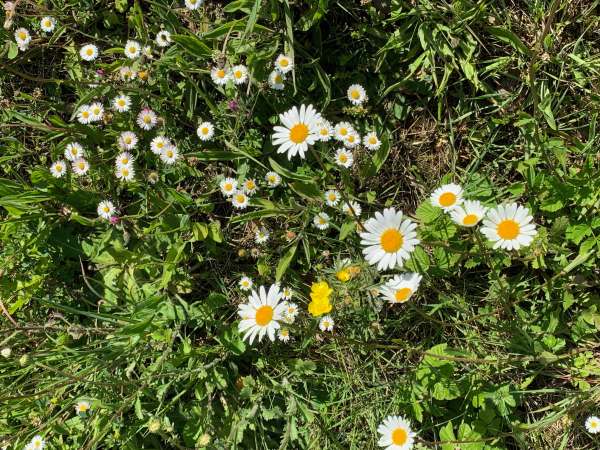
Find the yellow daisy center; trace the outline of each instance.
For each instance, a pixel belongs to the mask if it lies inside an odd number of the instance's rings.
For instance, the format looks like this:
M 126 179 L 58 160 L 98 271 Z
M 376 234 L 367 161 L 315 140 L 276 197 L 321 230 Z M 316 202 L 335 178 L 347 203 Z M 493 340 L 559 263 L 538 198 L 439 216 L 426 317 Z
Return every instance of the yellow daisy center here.
M 351 93 L 351 97 L 356 100 L 357 99 L 359 99 L 360 95 L 359 91 L 357 90 L 353 90 Z
M 346 163 L 348 160 L 347 154 L 343 153 L 339 155 L 339 161 L 343 163 Z
M 224 189 L 227 191 L 229 191 L 233 189 L 233 185 L 230 183 L 225 183 L 224 185 Z
M 129 170 L 127 168 L 123 168 L 122 171 L 122 175 L 126 177 L 129 175 Z
M 55 169 L 57 172 L 61 172 L 62 170 L 62 165 L 58 164 L 55 167 Z
M 255 188 L 255 184 L 254 181 L 250 180 L 246 182 L 246 188 L 249 189 L 253 189 Z
M 328 135 L 328 129 L 326 128 L 321 128 L 320 133 L 320 134 L 324 136 Z
M 353 135 L 349 135 L 348 138 L 347 137 L 349 143 L 354 143 L 355 137 Z
M 137 48 L 133 46 L 130 46 L 129 48 L 129 52 L 132 53 L 132 54 L 136 52 Z
M 369 143 L 373 145 L 377 143 L 377 138 L 375 136 L 371 136 L 368 141 Z
M 208 134 L 209 131 L 207 127 L 203 127 L 201 131 L 204 135 Z
M 156 144 L 157 148 L 162 149 L 164 147 L 164 143 L 161 141 L 160 141 Z
M 172 158 L 173 156 L 173 152 L 172 150 L 168 150 L 167 149 L 166 154 L 168 158 Z
M 92 48 L 88 48 L 86 51 L 86 53 L 88 56 L 92 56 L 93 54 L 94 53 Z
M 275 183 L 276 181 L 276 177 L 271 175 L 271 176 L 268 177 L 268 181 L 271 183 Z
M 398 302 L 404 302 L 408 299 L 412 292 L 411 288 L 406 287 L 398 289 L 395 293 L 395 300 Z
M 71 154 L 73 155 L 77 155 L 78 153 L 78 152 L 77 148 L 73 147 L 71 150 Z
M 234 73 L 234 76 L 239 79 L 240 78 L 242 77 L 242 71 L 238 70 L 237 69 Z
M 265 305 L 257 309 L 255 317 L 256 324 L 260 326 L 264 326 L 268 325 L 271 321 L 273 317 L 273 307 Z
M 149 123 L 151 122 L 151 117 L 149 115 L 145 115 L 143 118 L 144 123 L 148 124 Z
M 52 24 L 50 20 L 45 20 L 44 22 L 44 26 L 48 28 L 51 27 Z
M 455 194 L 451 192 L 444 192 L 439 198 L 439 202 L 442 207 L 447 207 L 451 206 L 456 202 L 457 198 Z
M 88 404 L 80 404 L 78 408 L 80 412 L 84 412 L 88 410 L 89 409 L 87 405 Z
M 283 80 L 281 76 L 282 75 L 276 74 L 278 75 L 275 75 L 274 79 L 275 83 L 276 83 L 280 84 Z
M 124 140 L 125 143 L 127 144 L 131 144 L 132 140 L 132 138 L 130 137 L 126 137 Z
M 129 163 L 129 159 L 127 157 L 123 157 L 121 161 L 124 165 Z
M 467 225 L 468 226 L 476 224 L 478 220 L 478 216 L 474 214 L 467 214 L 463 219 L 463 225 Z
M 348 134 L 348 132 L 347 128 L 340 128 L 339 132 L 341 136 L 346 136 L 344 135 Z
M 290 140 L 296 144 L 300 144 L 304 142 L 309 134 L 309 130 L 307 126 L 302 123 L 298 123 L 291 128 L 289 136 Z
M 330 193 L 329 196 L 329 200 L 331 201 L 335 201 L 337 197 L 336 194 L 332 193 Z
M 103 212 L 108 213 L 110 210 L 111 209 L 107 206 L 104 206 L 103 208 Z
M 216 73 L 217 77 L 222 78 L 226 77 L 225 76 L 225 71 L 223 69 L 219 69 Z
M 19 37 L 21 40 L 25 40 L 27 38 L 27 34 L 25 32 L 21 32 L 19 33 Z
M 124 99 L 119 99 L 117 103 L 118 103 L 118 105 L 122 107 L 126 105 L 126 103 Z
M 401 428 L 397 428 L 393 430 L 392 435 L 392 443 L 395 445 L 403 445 L 407 442 L 408 438 L 408 434 L 405 429 Z
M 598 425 L 599 425 L 597 421 L 591 421 L 590 424 L 590 428 L 594 429 L 598 427 Z
M 79 169 L 82 170 L 85 168 L 85 164 L 83 162 L 79 162 L 78 165 Z
M 403 235 L 397 229 L 393 228 L 389 228 L 382 233 L 380 238 L 380 242 L 382 247 L 385 252 L 390 253 L 394 253 L 398 251 L 402 247 L 404 239 Z
M 518 236 L 520 231 L 520 227 L 518 223 L 512 219 L 507 219 L 500 222 L 497 226 L 497 232 L 499 237 L 504 240 L 513 240 Z
M 284 58 L 282 58 L 279 62 L 280 66 L 285 67 L 287 67 L 289 64 L 288 60 Z
M 87 111 L 83 111 L 82 113 L 82 117 L 84 118 L 88 118 L 90 113 Z
M 243 203 L 245 200 L 245 196 L 242 194 L 238 194 L 236 197 L 236 201 L 239 203 Z

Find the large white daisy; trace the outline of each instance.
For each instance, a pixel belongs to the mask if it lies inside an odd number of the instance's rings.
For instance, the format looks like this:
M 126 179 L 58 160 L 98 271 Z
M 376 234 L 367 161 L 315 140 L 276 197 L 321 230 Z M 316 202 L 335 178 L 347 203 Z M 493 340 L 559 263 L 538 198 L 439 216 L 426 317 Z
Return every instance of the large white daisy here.
M 438 187 L 431 195 L 430 200 L 433 205 L 442 208 L 446 213 L 462 203 L 463 199 L 462 195 L 463 191 L 462 186 L 452 183 Z
M 409 300 L 411 296 L 415 293 L 419 286 L 422 277 L 419 273 L 408 272 L 395 276 L 384 284 L 380 291 L 380 296 L 391 303 L 403 303 Z
M 296 106 L 279 116 L 280 120 L 284 126 L 274 126 L 273 145 L 278 146 L 277 153 L 287 153 L 288 159 L 298 154 L 301 158 L 305 158 L 305 153 L 308 149 L 308 145 L 313 145 L 319 138 L 316 124 L 318 116 L 316 111 L 312 105 L 301 105 L 299 111 Z
M 384 419 L 383 423 L 379 425 L 378 430 L 380 437 L 378 443 L 379 447 L 383 447 L 387 450 L 408 450 L 412 448 L 414 441 L 415 434 L 411 429 L 409 421 L 400 416 L 389 416 Z
M 377 265 L 378 270 L 392 269 L 397 266 L 402 267 L 405 260 L 409 259 L 411 253 L 419 242 L 416 232 L 416 224 L 409 219 L 404 217 L 402 211 L 396 211 L 395 208 L 386 208 L 382 213 L 376 212 L 374 217 L 367 220 L 364 224 L 365 231 L 360 233 L 361 243 L 363 246 L 363 253 L 367 261 L 372 265 Z
M 280 327 L 279 321 L 282 320 L 283 313 L 285 309 L 285 303 L 280 303 L 281 297 L 281 293 L 278 285 L 275 284 L 270 286 L 268 293 L 264 286 L 260 286 L 258 291 L 254 290 L 248 297 L 248 303 L 240 305 L 237 312 L 242 319 L 238 326 L 239 331 L 245 333 L 243 339 L 252 344 L 257 336 L 259 343 L 266 334 L 270 340 L 274 341 L 276 332 Z
M 494 242 L 493 249 L 501 248 L 508 250 L 518 249 L 525 246 L 529 246 L 537 233 L 536 227 L 530 214 L 529 209 L 515 203 L 511 203 L 506 205 L 500 205 L 495 208 L 488 211 L 486 216 L 483 221 L 483 225 L 481 231 L 490 241 Z

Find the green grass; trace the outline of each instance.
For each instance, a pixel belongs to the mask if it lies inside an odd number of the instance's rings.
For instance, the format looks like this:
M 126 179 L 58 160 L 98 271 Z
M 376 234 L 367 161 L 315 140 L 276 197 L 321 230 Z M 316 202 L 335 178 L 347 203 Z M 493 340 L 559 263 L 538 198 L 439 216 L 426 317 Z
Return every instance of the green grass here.
M 0 230 L 0 347 L 12 350 L 8 357 L 0 356 L 0 447 L 22 448 L 40 433 L 52 449 L 193 449 L 377 449 L 378 426 L 388 414 L 406 416 L 417 433 L 415 448 L 450 450 L 535 449 L 592 450 L 600 445 L 599 437 L 585 431 L 585 418 L 600 414 L 600 300 L 598 292 L 600 178 L 597 137 L 600 11 L 597 1 L 338 1 L 239 0 L 225 3 L 209 1 L 198 11 L 188 11 L 179 2 L 107 2 L 52 0 L 44 4 L 20 3 L 0 36 Z M 363 259 L 356 222 L 323 202 L 323 191 L 333 188 L 362 205 L 361 223 L 388 206 L 402 210 L 417 222 L 421 243 L 404 268 L 424 276 L 418 291 L 405 305 L 389 305 L 379 298 L 375 289 L 399 270 L 379 273 Z M 463 185 L 466 197 L 490 206 L 515 201 L 529 208 L 539 233 L 531 246 L 517 251 L 494 250 L 478 230 L 459 228 L 428 200 L 432 190 L 449 181 Z M 280 113 L 309 102 L 331 122 L 350 121 L 362 135 L 374 128 L 384 143 L 376 152 L 357 147 L 353 168 L 342 170 L 333 163 L 334 142 L 316 144 L 303 159 L 278 155 L 270 139 Z M 300 311 L 288 342 L 243 343 L 236 307 L 247 299 L 237 284 L 242 273 L 252 277 L 256 286 L 279 282 L 293 288 Z M 261 180 L 270 169 L 282 175 L 283 185 L 271 191 L 262 185 L 248 209 L 236 212 L 218 191 L 222 175 Z M 157 131 L 143 132 L 135 123 L 136 114 L 146 105 L 161 117 L 157 129 L 176 142 L 182 159 L 167 167 L 148 148 Z M 332 288 L 334 332 L 324 334 L 307 311 L 311 283 L 326 279 Z M 48 169 L 72 140 L 83 143 L 92 169 L 83 177 L 52 178 Z M 117 137 L 128 129 L 138 134 L 135 182 L 121 183 L 114 176 Z M 216 87 L 208 72 L 223 63 L 247 65 L 251 76 L 249 85 Z M 280 52 L 294 57 L 295 65 L 283 91 L 270 90 L 266 81 Z M 103 123 L 82 126 L 74 117 L 80 105 L 101 100 L 106 110 Z M 154 58 L 125 59 L 122 47 L 129 38 L 154 47 Z M 109 198 L 117 205 L 120 222 L 114 226 L 97 217 L 97 202 Z M 345 91 L 353 82 L 364 85 L 370 100 L 362 106 L 350 106 Z M 206 119 L 215 124 L 215 139 L 203 144 L 196 135 L 196 126 Z M 132 96 L 131 112 L 118 114 L 109 106 L 119 92 Z M 13 31 L 25 26 L 34 37 L 26 52 L 17 49 Z M 349 282 L 340 282 L 335 275 L 347 257 L 358 272 Z M 100 58 L 82 63 L 78 49 L 89 42 L 99 46 Z M 174 43 L 161 50 L 152 42 L 161 27 L 172 32 Z M 331 216 L 332 227 L 321 232 L 312 225 L 314 215 L 323 210 Z M 123 83 L 118 70 L 125 64 L 149 75 Z M 38 20 L 47 14 L 58 20 L 55 32 L 41 33 Z M 272 232 L 268 244 L 256 245 L 253 232 L 263 225 Z M 92 414 L 79 418 L 73 409 L 79 399 L 91 402 Z

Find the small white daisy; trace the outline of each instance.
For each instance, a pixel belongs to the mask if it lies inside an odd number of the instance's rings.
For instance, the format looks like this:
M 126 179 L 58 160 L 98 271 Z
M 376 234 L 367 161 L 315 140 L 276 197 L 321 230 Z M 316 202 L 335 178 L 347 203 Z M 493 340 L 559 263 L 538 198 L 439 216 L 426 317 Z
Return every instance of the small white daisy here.
M 318 139 L 323 142 L 328 142 L 333 137 L 334 133 L 333 127 L 330 122 L 324 119 L 317 122 L 317 129 Z
M 122 94 L 117 96 L 113 99 L 112 105 L 113 104 L 114 109 L 119 112 L 125 112 L 129 111 L 131 104 L 131 98 L 127 95 Z
M 253 291 L 248 298 L 248 303 L 239 306 L 238 313 L 241 318 L 238 328 L 240 332 L 245 332 L 242 340 L 248 340 L 251 345 L 257 336 L 259 343 L 266 334 L 271 341 L 275 341 L 275 333 L 280 327 L 279 321 L 282 319 L 282 315 L 285 305 L 280 303 L 281 295 L 278 285 L 275 284 L 270 286 L 268 293 L 264 286 L 260 286 L 259 291 Z
M 334 327 L 334 320 L 328 315 L 326 315 L 321 318 L 319 322 L 319 327 L 321 331 L 332 331 Z
M 290 338 L 290 333 L 288 328 L 283 327 L 279 329 L 277 336 L 279 340 L 285 343 L 289 342 Z
M 343 148 L 339 148 L 336 152 L 334 159 L 336 164 L 345 168 L 349 168 L 353 165 L 354 159 L 352 152 Z
M 283 319 L 286 323 L 290 324 L 294 323 L 299 312 L 299 309 L 296 303 L 286 301 L 285 304 L 285 308 L 283 312 Z
M 270 234 L 268 230 L 264 227 L 260 227 L 262 228 L 257 229 L 255 233 L 255 241 L 257 244 L 261 244 L 265 243 L 269 240 Z
M 380 145 L 381 147 L 381 142 L 379 138 L 376 133 L 377 132 L 370 132 L 363 137 L 363 145 L 368 149 L 373 151 L 379 149 Z
M 155 137 L 151 140 L 150 146 L 151 150 L 154 154 L 159 155 L 161 154 L 163 150 L 171 145 L 171 141 L 167 137 L 160 135 Z
M 32 450 L 39 450 L 44 449 L 46 445 L 46 441 L 39 435 L 35 435 L 32 439 L 28 445 L 29 445 Z
M 291 299 L 293 295 L 293 291 L 291 288 L 287 287 L 283 287 L 282 290 L 282 298 L 285 300 L 291 300 Z M 294 305 L 292 304 L 291 304 L 289 305 Z
M 155 127 L 157 122 L 157 118 L 156 114 L 152 110 L 148 108 L 143 108 L 140 112 L 137 117 L 137 123 L 139 127 L 145 130 L 149 130 Z
M 324 212 L 323 212 L 316 214 L 313 220 L 313 225 L 320 230 L 325 230 L 329 227 L 330 223 L 330 218 L 328 214 Z
M 236 192 L 238 183 L 235 179 L 231 178 L 227 177 L 229 178 L 225 178 L 220 182 L 219 186 L 221 191 L 224 196 L 229 197 L 233 195 Z
M 27 49 L 31 41 L 31 36 L 29 32 L 26 28 L 18 28 L 15 32 L 14 34 L 15 40 L 19 49 L 23 51 Z
M 411 429 L 409 422 L 401 416 L 388 416 L 378 428 L 378 433 L 381 435 L 377 445 L 383 447 L 387 450 L 410 450 L 413 446 L 415 434 Z
M 325 200 L 327 205 L 333 207 L 337 205 L 339 203 L 340 199 L 340 195 L 339 191 L 335 190 L 329 190 L 324 193 Z
M 53 17 L 47 16 L 41 19 L 40 23 L 40 27 L 44 32 L 49 33 L 54 31 L 56 25 L 56 21 Z
M 171 40 L 171 33 L 166 30 L 162 30 L 157 33 L 155 40 L 156 44 L 160 47 L 166 47 L 170 45 L 172 41 Z
M 462 186 L 452 183 L 441 186 L 432 192 L 430 199 L 432 204 L 443 209 L 446 213 L 462 203 L 463 199 L 462 195 L 463 191 Z
M 278 71 L 279 70 L 273 70 L 269 75 L 268 79 L 268 83 L 270 88 L 276 90 L 283 90 L 285 87 L 285 79 L 286 79 L 285 75 Z
M 99 51 L 97 46 L 93 44 L 87 44 L 80 48 L 80 57 L 85 61 L 91 61 L 95 60 L 98 56 L 99 55 Z
M 130 59 L 134 59 L 139 57 L 141 53 L 141 47 L 140 43 L 134 40 L 128 40 L 125 45 L 124 50 L 124 55 Z
M 207 141 L 211 140 L 214 136 L 214 127 L 212 123 L 207 121 L 205 121 L 200 124 L 197 129 L 197 134 L 201 141 Z
M 78 158 L 71 163 L 72 169 L 75 175 L 80 176 L 84 175 L 88 172 L 89 168 L 90 167 L 88 162 L 83 158 Z
M 343 143 L 346 148 L 352 149 L 358 146 L 361 142 L 361 138 L 359 134 L 359 133 L 354 130 L 353 130 L 349 133 L 348 133 L 344 139 Z
M 170 146 L 164 148 L 160 154 L 160 158 L 163 163 L 170 165 L 174 164 L 179 158 L 179 152 L 176 146 L 172 144 L 168 145 Z
M 287 153 L 289 159 L 298 154 L 303 160 L 309 145 L 313 145 L 318 139 L 316 124 L 317 113 L 311 104 L 307 106 L 303 104 L 299 108 L 295 107 L 278 116 L 283 126 L 274 126 L 274 133 L 272 137 L 274 146 L 277 146 L 277 153 Z
M 359 217 L 360 217 L 361 213 L 362 213 L 362 209 L 359 203 L 355 201 L 351 201 L 347 203 L 345 201 L 342 205 L 342 211 L 350 216 Z
M 222 86 L 226 84 L 230 77 L 230 74 L 223 68 L 221 68 L 215 67 L 211 69 L 211 77 L 213 81 L 216 85 Z
M 337 124 L 336 124 L 334 128 L 334 138 L 339 141 L 343 142 L 348 134 L 349 134 L 355 130 L 349 122 L 341 122 Z
M 104 113 L 104 109 L 103 105 L 99 102 L 95 102 L 89 105 L 89 110 L 91 114 L 91 119 L 89 119 L 93 122 L 101 121 L 103 117 Z
M 104 200 L 99 203 L 97 208 L 97 212 L 100 217 L 108 220 L 109 219 L 111 218 L 115 210 L 115 208 L 112 202 L 108 200 Z
M 275 61 L 275 66 L 276 68 L 280 73 L 285 74 L 289 72 L 293 69 L 294 64 L 291 58 L 288 56 L 281 54 L 280 54 Z
M 250 178 L 243 181 L 242 186 L 243 189 L 245 193 L 249 196 L 251 196 L 256 193 L 257 189 L 258 188 L 255 180 Z
M 93 118 L 89 105 L 83 105 L 79 107 L 77 114 L 77 120 L 82 124 L 88 124 L 92 122 Z
M 120 180 L 126 182 L 132 181 L 134 179 L 135 175 L 135 170 L 132 164 L 128 166 L 126 166 L 116 167 L 115 174 L 116 178 Z
M 128 167 L 132 165 L 135 161 L 135 159 L 131 153 L 127 152 L 122 152 L 117 156 L 115 161 L 115 165 L 117 168 L 124 167 Z
M 75 406 L 75 408 L 76 414 L 84 416 L 85 415 L 91 410 L 91 406 L 89 402 L 87 401 L 79 401 Z
M 231 68 L 231 77 L 234 83 L 234 84 L 239 85 L 246 83 L 248 80 L 248 69 L 243 65 L 236 65 Z
M 123 81 L 129 81 L 135 79 L 137 75 L 137 72 L 132 69 L 131 67 L 127 66 L 122 66 L 119 70 L 119 72 L 120 76 Z
M 240 289 L 244 291 L 248 291 L 248 290 L 252 289 L 253 283 L 252 279 L 247 276 L 242 276 L 238 284 Z
M 600 432 L 600 418 L 596 416 L 591 416 L 586 419 L 585 423 L 585 427 L 588 432 L 592 434 L 596 434 Z
M 265 175 L 265 180 L 267 183 L 268 187 L 273 188 L 278 187 L 281 183 L 281 177 L 276 172 L 270 171 Z
M 187 9 L 192 10 L 197 10 L 202 5 L 204 0 L 185 0 L 185 5 Z
M 130 131 L 126 131 L 121 133 L 118 139 L 117 143 L 118 147 L 122 150 L 131 150 L 136 148 L 138 141 L 138 137 L 134 132 Z
M 483 225 L 480 230 L 488 239 L 494 243 L 493 248 L 495 249 L 500 248 L 508 250 L 517 250 L 530 245 L 537 233 L 536 226 L 530 213 L 528 208 L 515 203 L 511 203 L 506 205 L 501 205 L 488 211 L 483 221 Z
M 67 144 L 65 148 L 64 154 L 66 159 L 73 161 L 77 159 L 86 156 L 82 145 L 77 142 L 72 142 Z
M 393 277 L 393 278 L 386 282 L 384 286 L 381 288 L 380 293 L 381 297 L 391 303 L 403 303 L 409 300 L 414 293 L 416 292 L 420 284 L 422 277 L 419 273 L 407 272 Z
M 231 197 L 232 201 L 232 205 L 237 209 L 244 209 L 248 206 L 249 200 L 248 196 L 242 191 L 237 190 Z
M 488 209 L 478 201 L 466 200 L 461 204 L 450 211 L 451 219 L 458 225 L 466 227 L 472 227 L 478 224 L 483 219 Z
M 59 178 L 63 177 L 66 173 L 67 167 L 65 162 L 61 160 L 59 160 L 55 162 L 50 166 L 50 171 L 53 177 L 58 178 Z
M 368 100 L 368 98 L 365 89 L 359 84 L 353 84 L 348 88 L 347 93 L 347 97 L 350 102 L 354 105 L 360 105 Z

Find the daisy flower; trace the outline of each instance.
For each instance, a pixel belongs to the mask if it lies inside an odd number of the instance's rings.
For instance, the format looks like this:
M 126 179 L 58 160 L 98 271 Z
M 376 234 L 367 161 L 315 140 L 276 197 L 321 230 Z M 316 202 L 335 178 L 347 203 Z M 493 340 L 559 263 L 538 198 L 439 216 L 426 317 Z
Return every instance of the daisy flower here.
M 141 52 L 141 47 L 140 43 L 134 40 L 128 40 L 125 45 L 124 50 L 124 54 L 130 59 L 134 59 L 140 56 Z
M 414 441 L 415 433 L 411 430 L 410 423 L 401 416 L 388 416 L 378 428 L 378 433 L 381 435 L 378 444 L 380 447 L 384 447 L 388 450 L 408 450 L 412 448 Z
M 346 168 L 350 168 L 353 164 L 354 160 L 352 152 L 343 148 L 339 148 L 336 152 L 334 159 L 336 164 Z
M 362 209 L 359 203 L 355 201 L 351 201 L 349 202 L 344 202 L 342 206 L 342 211 L 350 216 L 353 216 L 358 217 L 362 214 Z
M 166 30 L 162 30 L 157 33 L 155 40 L 156 44 L 160 47 L 165 47 L 169 46 L 172 41 L 171 40 L 171 33 Z
M 317 122 L 317 129 L 318 139 L 323 142 L 327 142 L 334 136 L 334 131 L 333 127 L 330 122 L 324 119 Z
M 14 35 L 16 43 L 20 50 L 25 50 L 27 49 L 32 38 L 29 32 L 26 28 L 19 28 L 15 31 Z
M 103 105 L 99 102 L 94 102 L 89 106 L 89 110 L 91 114 L 91 118 L 90 121 L 94 122 L 102 120 L 104 112 L 104 109 Z
M 196 10 L 202 5 L 204 0 L 185 0 L 185 5 L 187 9 L 192 10 Z
M 359 84 L 352 84 L 347 91 L 347 98 L 352 104 L 357 106 L 363 103 L 368 100 L 368 98 L 365 89 Z
M 145 130 L 150 130 L 156 125 L 157 121 L 157 116 L 152 110 L 148 108 L 143 108 L 140 112 L 137 117 L 137 123 L 139 127 Z
M 317 113 L 312 105 L 301 105 L 299 111 L 296 106 L 279 116 L 280 120 L 284 126 L 274 126 L 273 145 L 278 146 L 277 153 L 287 153 L 288 159 L 298 154 L 304 158 L 309 145 L 313 145 L 318 139 L 316 124 Z
M 363 137 L 363 145 L 369 150 L 373 150 L 371 151 L 377 150 L 381 146 L 381 142 L 376 133 L 377 132 L 370 132 Z
M 232 196 L 232 204 L 235 208 L 240 209 L 244 209 L 248 206 L 249 200 L 247 195 L 242 191 L 237 190 Z
M 79 109 L 77 115 L 77 120 L 82 124 L 88 124 L 92 122 L 93 118 L 89 105 L 82 105 Z
M 287 287 L 283 287 L 282 290 L 282 298 L 285 300 L 289 300 L 291 299 L 293 295 L 293 291 L 291 288 Z M 295 306 L 294 304 L 290 303 L 290 305 L 294 305 Z M 296 311 L 297 313 L 297 309 L 296 307 Z
M 152 152 L 157 155 L 160 155 L 164 149 L 170 146 L 171 144 L 170 140 L 167 137 L 160 135 L 152 139 L 150 146 Z
M 104 200 L 99 203 L 97 207 L 97 212 L 99 217 L 106 219 L 110 219 L 115 211 L 115 208 L 112 202 L 108 200 Z
M 243 65 L 237 65 L 231 68 L 231 74 L 234 84 L 239 85 L 246 83 L 248 80 L 248 69 Z
M 347 148 L 352 149 L 358 146 L 361 142 L 361 138 L 359 134 L 359 133 L 354 130 L 353 130 L 347 134 L 343 141 L 344 146 Z
M 257 190 L 257 185 L 255 180 L 253 179 L 245 179 L 247 180 L 243 181 L 242 186 L 244 191 L 248 196 L 252 196 Z
M 126 95 L 122 94 L 117 96 L 113 99 L 112 105 L 113 104 L 114 109 L 119 112 L 125 112 L 129 111 L 131 104 L 131 98 Z
M 82 145 L 77 142 L 72 142 L 67 144 L 65 148 L 64 154 L 66 159 L 73 161 L 77 159 L 86 156 Z
M 46 447 L 46 441 L 39 435 L 35 435 L 32 439 L 28 445 L 30 446 L 30 449 L 35 450 L 40 450 Z
M 160 154 L 160 158 L 163 163 L 170 165 L 174 164 L 178 159 L 179 157 L 179 152 L 176 146 L 172 144 L 171 143 L 168 147 L 164 148 Z
M 255 231 L 255 242 L 258 244 L 262 244 L 268 241 L 270 234 L 268 230 L 264 227 L 262 227 Z
M 128 167 L 132 165 L 135 161 L 135 159 L 131 153 L 127 152 L 122 152 L 116 157 L 115 164 L 117 168 L 122 167 Z
M 478 201 L 466 200 L 461 204 L 450 211 L 450 217 L 458 225 L 466 227 L 472 227 L 478 224 L 482 220 L 486 213 L 487 209 Z
M 44 32 L 49 33 L 53 31 L 54 31 L 56 25 L 56 21 L 53 17 L 47 16 L 41 19 L 40 23 L 40 27 Z
M 92 61 L 94 60 L 98 57 L 99 53 L 98 47 L 93 44 L 87 44 L 80 48 L 80 57 L 85 61 Z
M 211 69 L 211 77 L 213 82 L 217 85 L 222 86 L 226 84 L 230 77 L 230 74 L 223 68 L 219 68 L 215 67 Z
M 275 61 L 275 66 L 276 68 L 280 73 L 285 74 L 289 72 L 293 69 L 294 64 L 292 59 L 288 56 L 281 54 L 280 54 Z
M 120 180 L 126 182 L 132 181 L 134 179 L 135 175 L 135 171 L 134 166 L 130 165 L 128 166 L 124 166 L 116 167 L 115 174 L 116 178 Z
M 321 331 L 332 331 L 334 326 L 334 320 L 328 315 L 326 315 L 321 318 L 319 322 L 319 327 Z
M 197 134 L 201 141 L 208 141 L 212 139 L 214 135 L 214 127 L 212 123 L 207 121 L 205 121 L 200 124 L 197 129 Z
M 276 172 L 270 171 L 265 175 L 265 180 L 267 183 L 268 187 L 273 188 L 278 187 L 281 183 L 281 177 Z
M 246 276 L 242 276 L 238 284 L 240 289 L 246 291 L 250 290 L 252 288 L 253 284 L 253 283 L 252 279 Z
M 294 323 L 299 312 L 299 308 L 298 307 L 295 303 L 289 302 L 285 302 L 285 308 L 283 314 L 283 321 L 288 324 L 292 324 Z
M 407 218 L 403 218 L 403 213 L 392 208 L 387 208 L 382 212 L 376 212 L 374 217 L 368 219 L 364 224 L 365 231 L 359 233 L 364 256 L 370 265 L 377 265 L 378 270 L 392 269 L 397 266 L 402 267 L 405 260 L 409 258 L 411 253 L 419 242 L 416 232 L 416 224 Z
M 320 212 L 322 213 L 319 213 L 314 217 L 313 222 L 314 226 L 320 230 L 325 230 L 329 227 L 330 223 L 330 218 L 328 214 L 324 212 Z
M 122 66 L 119 70 L 120 78 L 124 81 L 132 80 L 136 78 L 137 74 L 138 73 L 131 68 L 132 67 L 126 66 Z
M 270 88 L 276 90 L 283 90 L 285 86 L 284 82 L 286 78 L 284 74 L 283 74 L 277 70 L 273 70 L 269 75 L 268 79 L 268 83 Z
M 336 190 L 327 190 L 324 195 L 326 203 L 328 206 L 332 207 L 336 206 L 339 202 L 340 198 L 340 193 Z
M 283 327 L 279 329 L 277 336 L 279 340 L 285 343 L 289 342 L 290 338 L 290 333 L 288 328 L 283 328 Z
M 334 138 L 339 141 L 344 141 L 347 135 L 351 133 L 354 129 L 350 123 L 346 122 L 341 122 L 337 124 L 336 124 L 334 128 Z
M 585 423 L 585 427 L 588 432 L 592 434 L 596 434 L 600 432 L 600 418 L 596 416 L 591 416 L 586 419 Z
M 120 149 L 125 150 L 129 150 L 133 149 L 137 146 L 138 140 L 137 136 L 134 132 L 130 131 L 126 131 L 121 133 L 118 139 L 117 144 Z
M 494 243 L 493 248 L 495 249 L 500 248 L 508 250 L 518 250 L 519 248 L 529 246 L 537 234 L 536 225 L 532 222 L 533 218 L 530 214 L 529 209 L 515 203 L 511 203 L 506 205 L 501 205 L 488 211 L 486 216 L 483 221 L 483 225 L 481 231 L 488 239 Z
M 282 318 L 282 314 L 285 307 L 284 303 L 280 303 L 281 295 L 278 285 L 275 284 L 270 286 L 268 293 L 264 286 L 260 286 L 259 291 L 253 290 L 248 299 L 248 303 L 239 306 L 238 313 L 242 320 L 240 322 L 238 326 L 240 332 L 245 332 L 242 340 L 248 340 L 251 345 L 257 336 L 259 343 L 266 334 L 272 342 L 275 338 L 275 333 L 280 327 L 279 322 Z
M 411 296 L 415 293 L 419 286 L 422 277 L 419 273 L 408 272 L 395 276 L 385 283 L 385 284 L 381 289 L 380 294 L 383 298 L 391 303 L 403 303 L 409 300 Z
M 463 194 L 463 190 L 461 186 L 453 183 L 449 183 L 438 188 L 431 194 L 430 200 L 433 205 L 442 208 L 446 213 L 457 206 L 462 203 L 463 199 L 462 194 Z
M 71 165 L 74 173 L 79 176 L 84 175 L 88 172 L 89 168 L 90 167 L 88 162 L 83 158 L 77 158 L 79 159 L 74 160 Z
M 219 186 L 221 191 L 223 195 L 228 197 L 233 195 L 236 192 L 237 188 L 237 182 L 235 179 L 231 178 L 227 177 L 229 178 L 225 178 L 220 182 Z
M 79 401 L 75 406 L 75 408 L 76 414 L 80 415 L 84 415 L 90 411 L 91 410 L 91 406 L 89 402 L 87 401 Z
M 59 160 L 55 162 L 50 166 L 50 171 L 53 177 L 57 178 L 61 178 L 62 177 L 66 174 L 66 169 L 67 169 L 65 161 Z

